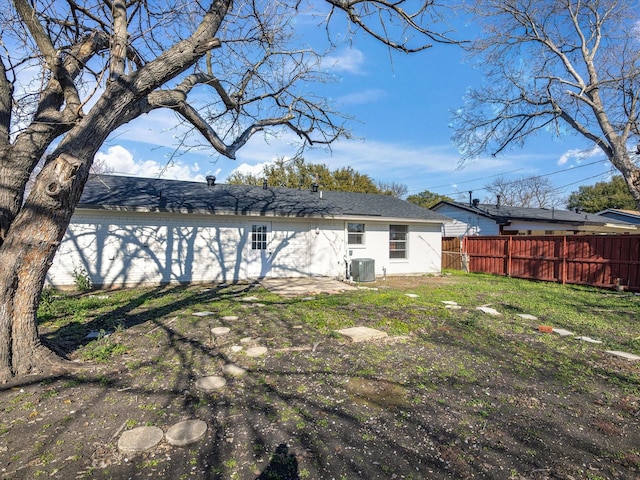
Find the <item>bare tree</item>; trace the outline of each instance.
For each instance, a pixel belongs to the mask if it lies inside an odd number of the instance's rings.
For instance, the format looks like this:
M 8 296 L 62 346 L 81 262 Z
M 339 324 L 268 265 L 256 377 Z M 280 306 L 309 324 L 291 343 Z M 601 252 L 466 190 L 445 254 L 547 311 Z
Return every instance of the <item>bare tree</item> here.
M 543 208 L 556 207 L 563 204 L 563 198 L 557 193 L 557 189 L 553 184 L 548 177 L 535 176 L 510 179 L 500 176 L 495 178 L 489 183 L 484 186 L 485 190 L 491 193 L 493 197 L 486 199 L 486 203 L 497 201 L 498 196 L 501 204 L 512 206 L 530 208 Z
M 296 39 L 293 18 L 303 6 L 295 0 L 261 0 L 253 1 L 209 0 L 202 2 L 95 0 L 37 2 L 13 0 L 0 11 L 1 42 L 0 63 L 0 380 L 45 369 L 60 360 L 41 344 L 37 331 L 36 312 L 45 276 L 89 176 L 94 156 L 107 137 L 125 124 L 157 109 L 171 109 L 190 130 L 181 144 L 191 146 L 200 138 L 219 154 L 231 158 L 254 134 L 274 128 L 288 129 L 298 135 L 304 145 L 329 144 L 346 133 L 343 119 L 325 100 L 308 93 L 308 83 L 326 80 L 319 68 L 321 55 Z M 394 50 L 409 52 L 428 48 L 435 41 L 449 41 L 429 27 L 438 11 L 431 1 L 327 0 L 317 11 L 326 22 L 343 13 L 355 30 L 363 30 Z M 28 180 L 45 151 L 51 151 L 26 200 L 24 191 Z
M 391 182 L 377 181 L 377 187 L 380 192 L 384 194 L 392 196 L 397 198 L 401 198 L 407 195 L 408 191 L 408 185 L 397 182 Z
M 482 88 L 470 91 L 463 107 L 456 112 L 454 139 L 467 159 L 486 152 L 496 155 L 511 145 L 520 145 L 528 138 L 539 132 L 552 132 L 559 136 L 570 134 L 580 136 L 600 147 L 608 159 L 622 174 L 636 203 L 640 209 L 640 169 L 636 163 L 635 144 L 640 134 L 638 120 L 638 103 L 640 92 L 640 36 L 637 23 L 640 16 L 640 4 L 635 0 L 504 0 L 488 2 L 477 0 L 472 10 L 483 29 L 481 36 L 470 48 L 471 55 L 486 69 L 486 82 Z M 630 154 L 628 145 L 634 135 L 636 140 Z

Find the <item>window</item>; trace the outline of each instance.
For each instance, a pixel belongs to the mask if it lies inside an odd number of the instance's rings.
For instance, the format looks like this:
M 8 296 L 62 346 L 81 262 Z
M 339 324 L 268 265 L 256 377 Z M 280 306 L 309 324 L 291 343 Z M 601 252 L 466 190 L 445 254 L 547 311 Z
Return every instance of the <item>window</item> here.
M 251 242 L 251 250 L 267 250 L 267 225 L 256 225 L 252 225 Z
M 348 245 L 364 245 L 364 239 L 365 225 L 362 223 L 347 223 L 348 237 Z
M 407 258 L 407 241 L 408 225 L 389 225 L 389 259 L 403 259 Z

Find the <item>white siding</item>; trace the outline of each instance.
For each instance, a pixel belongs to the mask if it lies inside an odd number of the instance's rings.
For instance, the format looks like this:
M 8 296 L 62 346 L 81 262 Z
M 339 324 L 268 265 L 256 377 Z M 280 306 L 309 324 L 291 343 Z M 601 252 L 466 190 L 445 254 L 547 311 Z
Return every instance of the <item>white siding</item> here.
M 389 259 L 389 222 L 366 222 L 366 244 L 361 248 L 346 247 L 346 222 L 341 220 L 285 219 L 269 217 L 226 216 L 77 210 L 49 270 L 48 283 L 58 286 L 73 285 L 73 270 L 81 267 L 88 273 L 94 284 L 108 287 L 147 284 L 233 281 L 260 276 L 294 277 L 307 275 L 344 278 L 348 261 L 352 258 L 374 258 L 376 275 L 381 276 L 385 267 L 387 274 L 405 274 L 436 273 L 440 271 L 441 253 L 440 224 L 408 225 L 407 259 Z M 268 248 L 260 251 L 251 249 L 251 225 L 266 223 L 270 226 Z
M 443 230 L 443 236 L 448 237 L 458 237 L 478 235 L 488 236 L 495 235 L 499 235 L 500 231 L 499 226 L 495 221 L 481 215 L 449 205 L 445 204 L 433 210 L 450 218 L 454 221 L 445 224 Z
M 374 259 L 375 265 L 376 276 L 382 276 L 385 268 L 387 275 L 438 273 L 441 269 L 441 224 L 431 225 L 408 225 L 407 252 L 407 259 L 389 259 L 389 223 L 381 223 L 365 222 L 365 244 L 361 246 L 348 246 L 348 255 L 349 259 L 366 258 Z M 401 220 L 392 224 L 402 225 Z

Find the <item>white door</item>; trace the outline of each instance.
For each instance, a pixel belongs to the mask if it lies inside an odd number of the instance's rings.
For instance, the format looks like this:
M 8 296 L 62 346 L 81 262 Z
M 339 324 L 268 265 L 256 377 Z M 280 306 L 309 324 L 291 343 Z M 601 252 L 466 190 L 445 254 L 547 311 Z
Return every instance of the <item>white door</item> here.
M 250 222 L 247 228 L 245 238 L 244 254 L 245 259 L 246 273 L 247 278 L 262 278 L 270 276 L 272 259 L 272 247 L 271 249 L 272 231 L 271 222 L 261 221 Z

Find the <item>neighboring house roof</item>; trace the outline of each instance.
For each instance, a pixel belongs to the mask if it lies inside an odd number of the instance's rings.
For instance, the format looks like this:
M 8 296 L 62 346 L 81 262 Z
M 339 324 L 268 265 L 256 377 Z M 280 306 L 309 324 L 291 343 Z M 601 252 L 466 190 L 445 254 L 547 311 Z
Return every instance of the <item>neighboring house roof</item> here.
M 640 211 L 623 209 L 606 209 L 597 213 L 599 215 L 611 218 L 620 218 L 631 223 L 637 224 L 640 223 Z
M 474 204 L 446 201 L 441 201 L 432 208 L 437 210 L 441 205 L 448 205 L 489 218 L 501 225 L 508 225 L 514 221 L 554 223 L 578 227 L 583 226 L 588 226 L 628 229 L 634 230 L 636 226 L 630 223 L 614 219 L 604 218 L 600 215 L 552 208 L 530 208 L 478 203 Z
M 154 179 L 100 174 L 91 176 L 86 185 L 77 208 L 89 209 L 160 212 L 195 213 L 229 215 L 340 218 L 351 219 L 361 218 L 390 219 L 401 219 L 405 221 L 436 223 L 447 222 L 448 218 L 432 211 L 388 195 L 330 191 L 313 192 L 309 190 L 239 185 L 215 184 L 162 179 Z

